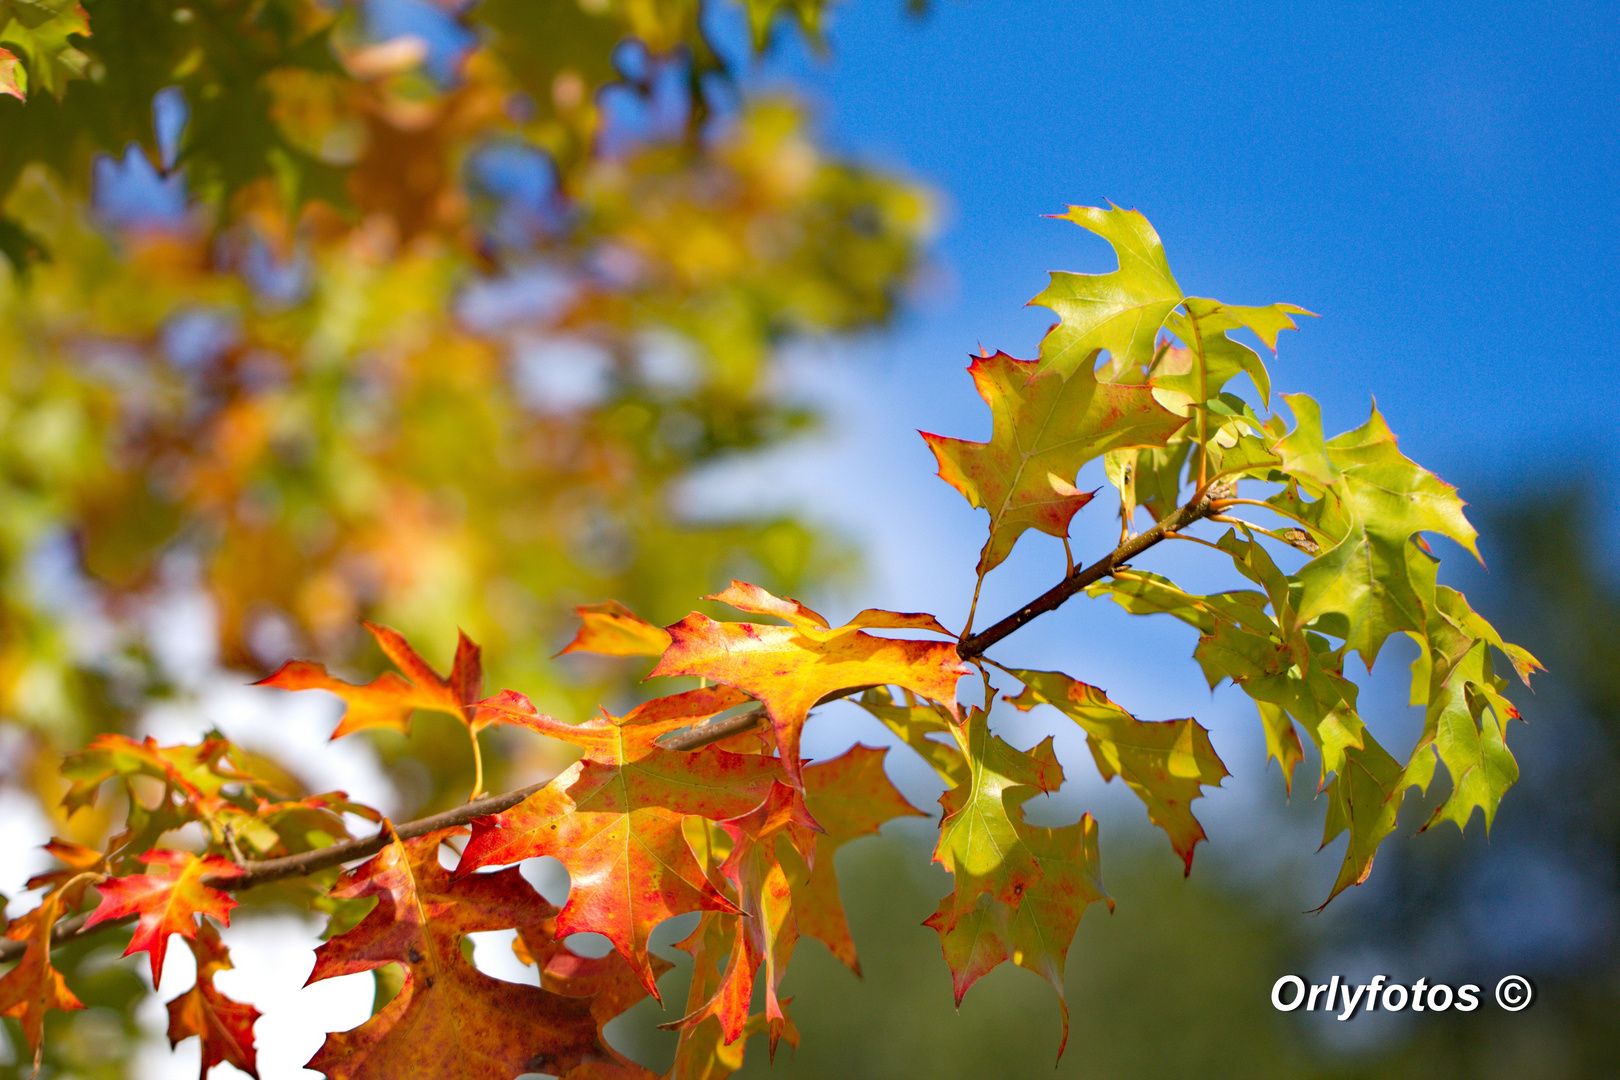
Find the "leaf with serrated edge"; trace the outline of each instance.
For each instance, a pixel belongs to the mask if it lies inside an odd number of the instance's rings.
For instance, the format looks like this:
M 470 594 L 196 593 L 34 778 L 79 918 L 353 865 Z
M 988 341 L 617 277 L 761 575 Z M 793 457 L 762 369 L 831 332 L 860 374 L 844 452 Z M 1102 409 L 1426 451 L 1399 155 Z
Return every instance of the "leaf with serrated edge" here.
M 799 791 L 777 782 L 764 802 L 744 815 L 715 823 L 730 837 L 733 847 L 719 871 L 734 889 L 741 912 L 735 922 L 736 937 L 725 972 L 712 998 L 670 1027 L 693 1028 L 712 1016 L 719 1020 L 725 1043 L 732 1043 L 744 1036 L 757 972 L 762 963 L 765 968 L 765 1012 L 772 1051 L 787 1021 L 777 990 L 799 935 L 795 914 L 790 876 L 778 855 L 786 840 L 802 859 L 813 859 L 818 823 L 809 815 Z
M 556 914 L 514 869 L 453 880 L 438 860 L 439 845 L 462 830 L 445 830 L 402 842 L 385 822 L 391 842 L 372 859 L 344 875 L 330 893 L 341 900 L 377 896 L 378 904 L 357 926 L 319 946 L 309 983 L 397 963 L 406 969 L 401 991 L 368 1021 L 351 1031 L 331 1033 L 308 1066 L 335 1080 L 395 1080 L 406 1076 L 428 1080 L 507 1080 L 523 1072 L 563 1073 L 578 1063 L 617 1060 L 599 1038 L 588 999 L 559 996 L 536 986 L 504 982 L 484 975 L 462 956 L 462 941 L 466 934 L 524 926 Z
M 1039 861 L 1042 874 L 1015 909 L 997 900 L 965 914 L 948 930 L 952 897 L 944 897 L 938 910 L 924 923 L 939 932 L 944 956 L 952 972 L 953 992 L 958 1008 L 971 984 L 1007 959 L 1047 979 L 1058 994 L 1062 1016 L 1060 1059 L 1068 1039 L 1069 1019 L 1064 986 L 1065 957 L 1087 906 L 1103 900 L 1112 912 L 1115 903 L 1102 887 L 1095 820 L 1088 814 L 1075 824 L 1057 829 L 1019 824 L 1019 836 Z
M 1038 794 L 1056 791 L 1062 785 L 1063 773 L 1053 753 L 1050 736 L 1028 753 L 1020 752 L 990 732 L 986 713 L 976 707 L 955 734 L 969 768 L 966 782 L 943 793 L 939 801 L 945 811 L 933 859 L 954 875 L 955 889 L 941 924 L 947 932 L 979 905 L 981 895 L 1015 908 L 1040 875 L 1040 866 L 1018 833 L 1022 804 Z
M 154 874 L 131 875 L 97 884 L 103 900 L 84 924 L 88 928 L 106 920 L 137 914 L 138 923 L 124 956 L 140 951 L 149 952 L 154 987 L 159 985 L 169 936 L 175 932 L 192 941 L 198 933 L 196 915 L 208 915 L 228 926 L 230 912 L 238 902 L 228 894 L 202 883 L 203 876 L 226 877 L 242 873 L 239 867 L 220 856 L 197 857 L 187 852 L 153 849 L 140 856 L 141 861 L 160 869 Z
M 884 822 L 903 816 L 927 816 L 907 802 L 888 779 L 882 767 L 888 750 L 857 744 L 838 758 L 809 766 L 805 771 L 805 806 L 824 832 L 816 838 L 814 867 L 794 867 L 788 878 L 793 885 L 795 915 L 800 933 L 821 940 L 841 962 L 860 975 L 860 967 L 845 915 L 834 865 L 834 855 L 843 845 L 861 836 L 877 834 Z
M 1160 238 L 1143 215 L 1134 210 L 1072 206 L 1059 219 L 1071 221 L 1103 237 L 1114 249 L 1120 267 L 1110 274 L 1096 275 L 1053 272 L 1049 287 L 1029 302 L 1054 310 L 1060 319 L 1041 344 L 1041 365 L 1068 377 L 1078 372 L 1098 349 L 1108 350 L 1117 367 L 1147 366 L 1153 355 L 1155 338 L 1166 316 L 1185 298 L 1169 269 Z
M 366 626 L 385 654 L 405 675 L 387 671 L 368 684 L 352 684 L 329 675 L 323 664 L 300 660 L 291 661 L 255 684 L 287 690 L 323 689 L 340 697 L 347 704 L 342 720 L 331 736 L 332 740 L 365 728 L 382 727 L 408 734 L 412 712 L 420 708 L 450 714 L 476 730 L 481 725 L 471 707 L 482 697 L 482 667 L 479 647 L 461 633 L 449 678 L 440 676 L 396 630 L 367 622 Z
M 963 494 L 974 507 L 986 509 L 990 516 L 989 535 L 976 568 L 981 575 L 1003 562 L 1023 532 L 1032 527 L 1057 538 L 1067 537 L 1072 516 L 1093 497 L 1072 486 L 1082 464 L 1121 447 L 1162 446 L 1185 421 L 1157 404 L 1147 387 L 1099 383 L 1087 364 L 1067 378 L 999 352 L 993 356 L 975 358 L 968 370 L 992 415 L 992 438 L 986 444 L 921 432 L 937 459 L 940 477 Z
M 660 655 L 668 645 L 670 639 L 667 631 L 642 619 L 626 606 L 614 599 L 600 603 L 575 607 L 575 612 L 582 624 L 572 640 L 557 655 L 579 652 L 588 652 L 610 656 Z
M 767 609 L 766 597 L 782 607 L 769 613 L 791 610 L 791 626 L 715 621 L 695 612 L 669 628 L 674 640 L 653 669 L 650 676 L 698 676 L 739 689 L 762 702 L 770 719 L 788 782 L 801 785 L 800 736 L 810 708 L 827 696 L 863 686 L 901 685 L 955 712 L 955 684 L 968 670 L 957 654 L 954 642 L 894 639 L 863 633 L 861 627 L 942 630 L 931 616 L 868 611 L 842 627 L 828 628 L 820 617 L 792 601 L 782 601 L 754 587 L 735 583 L 722 597 L 744 610 Z
M 188 943 L 196 959 L 197 973 L 194 988 L 167 1004 L 169 1019 L 167 1035 L 172 1047 L 192 1036 L 199 1036 L 201 1061 L 200 1080 L 205 1080 L 210 1069 L 225 1061 L 257 1080 L 256 1053 L 252 1028 L 261 1015 L 252 1005 L 228 998 L 213 984 L 217 972 L 232 969 L 229 953 L 212 924 L 204 921 L 196 938 Z
M 680 821 L 691 814 L 717 821 L 743 814 L 756 807 L 782 773 L 778 759 L 729 753 L 709 746 L 690 753 L 664 750 L 653 742 L 662 731 L 692 722 L 691 711 L 703 712 L 735 692 L 725 688 L 708 688 L 658 700 L 641 708 L 687 713 L 644 724 L 601 718 L 576 727 L 553 722 L 557 738 L 572 738 L 585 748 L 585 757 L 520 804 L 499 814 L 477 818 L 456 873 L 547 855 L 559 858 L 569 870 L 571 885 L 568 901 L 558 918 L 558 934 L 593 932 L 607 936 L 633 967 L 651 995 L 657 996 L 656 977 L 647 952 L 647 939 L 657 923 L 692 910 L 733 910 L 733 905 L 711 884 L 683 838 Z
M 1087 743 L 1105 781 L 1119 774 L 1146 805 L 1151 820 L 1165 830 L 1189 874 L 1196 843 L 1207 837 L 1191 811 L 1191 801 L 1201 796 L 1203 785 L 1219 785 L 1228 772 L 1210 743 L 1207 731 L 1191 719 L 1143 723 L 1107 698 L 1101 690 L 1060 673 L 1008 669 L 1011 675 L 1026 684 L 1023 693 L 1006 699 L 1023 711 L 1042 703 L 1053 705 L 1076 722 L 1087 734 Z
M 7 938 L 28 943 L 22 959 L 0 980 L 0 1015 L 17 1019 L 33 1053 L 37 1073 L 43 1050 L 43 1024 L 46 1010 L 74 1010 L 85 1008 L 50 962 L 51 934 L 62 913 L 64 896 L 59 890 L 46 895 L 35 909 L 11 921 L 4 932 Z

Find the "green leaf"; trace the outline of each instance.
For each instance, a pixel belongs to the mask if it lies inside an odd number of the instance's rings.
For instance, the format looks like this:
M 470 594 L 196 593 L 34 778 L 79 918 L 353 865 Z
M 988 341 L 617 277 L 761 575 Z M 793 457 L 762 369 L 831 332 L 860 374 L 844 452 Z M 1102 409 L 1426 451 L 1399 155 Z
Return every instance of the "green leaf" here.
M 1053 216 L 1074 222 L 1109 241 L 1117 256 L 1120 269 L 1105 275 L 1053 272 L 1049 286 L 1029 303 L 1051 308 L 1061 319 L 1041 343 L 1041 366 L 1068 377 L 1090 362 L 1095 350 L 1107 350 L 1116 369 L 1136 365 L 1144 368 L 1152 361 L 1156 336 L 1165 319 L 1184 297 L 1168 266 L 1160 238 L 1143 215 L 1134 210 L 1071 206 L 1066 214 Z
M 1050 736 L 1029 753 L 1019 751 L 989 732 L 987 714 L 974 708 L 963 726 L 955 732 L 969 768 L 966 782 L 945 792 L 939 799 L 945 813 L 933 858 L 954 875 L 955 888 L 948 913 L 941 922 L 947 931 L 979 907 L 981 894 L 1015 909 L 1041 874 L 1039 863 L 1020 837 L 1018 821 L 1023 803 L 1038 793 L 1055 791 L 1062 785 L 1062 771 L 1052 751 Z
M 1158 404 L 1147 387 L 1099 383 L 1088 364 L 1065 380 L 1034 362 L 1020 361 L 1000 352 L 991 357 L 976 357 L 968 369 L 992 415 L 992 438 L 987 444 L 922 433 L 938 460 L 940 477 L 963 494 L 971 504 L 990 513 L 990 531 L 977 567 L 981 576 L 1002 562 L 1018 539 L 1031 526 L 1055 537 L 1066 538 L 1073 515 L 1093 497 L 1072 486 L 1080 466 L 1104 453 L 1125 446 L 1162 446 L 1185 422 Z
M 858 701 L 860 705 L 901 738 L 929 764 L 949 787 L 958 787 L 969 779 L 968 765 L 953 736 L 953 726 L 943 709 L 931 703 L 901 705 L 894 702 L 887 687 L 877 687 L 862 694 Z
M 1026 686 L 1020 695 L 1006 699 L 1015 706 L 1026 711 L 1038 704 L 1051 704 L 1086 731 L 1088 746 L 1105 781 L 1120 775 L 1146 805 L 1151 820 L 1166 831 L 1177 854 L 1182 858 L 1189 874 L 1195 845 L 1207 836 L 1191 812 L 1191 801 L 1201 796 L 1203 785 L 1217 785 L 1229 774 L 1208 740 L 1208 731 L 1191 719 L 1154 722 L 1142 722 L 1108 699 L 1102 691 L 1061 673 L 1007 669 Z
M 1476 532 L 1462 513 L 1463 503 L 1453 488 L 1400 453 L 1392 433 L 1375 407 L 1366 425 L 1323 443 L 1316 404 L 1300 394 L 1286 397 L 1298 420 L 1296 430 L 1275 445 L 1287 471 L 1299 481 L 1318 487 L 1320 498 L 1312 505 L 1299 504 L 1293 487 L 1269 501 L 1283 512 L 1290 512 L 1335 543 L 1299 571 L 1298 621 L 1303 625 L 1330 615 L 1338 617 L 1333 626 L 1343 628 L 1347 645 L 1361 654 L 1369 670 L 1389 633 L 1422 630 L 1426 623 L 1425 605 L 1432 601 L 1432 583 L 1425 588 L 1421 563 L 1430 557 L 1416 550 L 1414 539 L 1424 532 L 1444 534 L 1477 556 Z
M 1344 767 L 1327 787 L 1328 806 L 1322 843 L 1324 847 L 1341 833 L 1348 831 L 1350 836 L 1339 874 L 1323 907 L 1346 888 L 1364 882 L 1369 874 L 1378 845 L 1393 831 L 1404 792 L 1416 780 L 1367 733 L 1364 746 L 1351 748 L 1346 751 Z
M 60 99 L 69 81 L 84 77 L 89 58 L 68 40 L 72 36 L 88 37 L 91 32 L 88 15 L 78 0 L 0 0 L 0 44 L 12 46 L 24 61 L 29 75 L 19 84 L 15 77 L 16 56 L 5 49 L 0 57 L 0 91 L 23 100 L 28 89 L 43 89 Z
M 1015 908 L 997 901 L 978 906 L 948 927 L 953 898 L 948 895 L 925 924 L 939 932 L 945 960 L 951 969 L 955 1002 L 959 1006 L 971 984 L 1007 959 L 1047 979 L 1058 994 L 1063 1020 L 1063 1035 L 1059 1051 L 1060 1058 L 1068 1037 L 1069 1019 L 1064 990 L 1065 957 L 1087 906 L 1104 900 L 1112 912 L 1114 903 L 1101 884 L 1096 822 L 1087 814 L 1076 824 L 1055 829 L 1018 824 L 1019 837 L 1039 861 L 1042 873 Z

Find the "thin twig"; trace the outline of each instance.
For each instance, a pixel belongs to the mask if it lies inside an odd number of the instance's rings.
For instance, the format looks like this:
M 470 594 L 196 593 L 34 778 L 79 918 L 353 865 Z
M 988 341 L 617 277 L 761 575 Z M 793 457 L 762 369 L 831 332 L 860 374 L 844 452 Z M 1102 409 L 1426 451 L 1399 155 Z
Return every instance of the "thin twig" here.
M 1068 575 L 1055 586 L 1022 608 L 981 632 L 966 638 L 958 644 L 958 652 L 965 660 L 977 656 L 1041 614 L 1055 609 L 1071 597 L 1097 581 L 1109 576 L 1120 566 L 1172 534 L 1179 531 L 1211 513 L 1212 500 L 1207 490 L 1193 501 L 1171 513 L 1153 527 L 1124 541 L 1115 550 L 1093 564 Z

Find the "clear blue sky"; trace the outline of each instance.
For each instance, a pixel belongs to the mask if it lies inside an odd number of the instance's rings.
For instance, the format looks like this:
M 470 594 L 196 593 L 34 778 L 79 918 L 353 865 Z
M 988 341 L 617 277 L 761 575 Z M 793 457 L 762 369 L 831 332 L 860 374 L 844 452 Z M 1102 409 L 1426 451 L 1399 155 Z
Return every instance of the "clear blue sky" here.
M 1613 335 L 1620 315 L 1620 23 L 1611 4 L 1104 4 L 997 0 L 941 0 L 926 21 L 907 20 L 897 0 L 854 0 L 836 9 L 826 61 L 790 47 L 767 73 L 810 87 L 825 138 L 842 152 L 909 172 L 942 194 L 947 217 L 936 254 L 951 279 L 920 303 L 891 351 L 911 381 L 955 365 L 977 341 L 1028 356 L 1051 315 L 1020 306 L 1044 285 L 1044 270 L 1111 270 L 1107 247 L 1072 226 L 1040 219 L 1066 204 L 1114 202 L 1144 211 L 1160 231 L 1179 279 L 1188 292 L 1248 303 L 1296 301 L 1324 317 L 1285 339 L 1273 382 L 1320 397 L 1330 429 L 1359 424 L 1374 394 L 1409 453 L 1469 490 L 1553 482 L 1566 470 L 1608 471 L 1619 450 Z M 976 403 L 968 392 L 958 413 L 966 421 Z

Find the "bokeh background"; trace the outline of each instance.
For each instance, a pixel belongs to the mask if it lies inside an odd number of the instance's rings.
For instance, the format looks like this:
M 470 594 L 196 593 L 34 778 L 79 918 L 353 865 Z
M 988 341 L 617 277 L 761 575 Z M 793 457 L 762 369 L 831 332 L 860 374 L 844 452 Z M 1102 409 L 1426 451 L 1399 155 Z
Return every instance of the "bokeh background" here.
M 592 143 L 497 141 L 369 208 L 372 228 L 287 222 L 260 206 L 256 229 L 220 236 L 195 223 L 206 177 L 161 168 L 199 116 L 182 92 L 160 99 L 145 152 L 95 159 L 83 213 L 62 183 L 29 173 L 12 192 L 59 255 L 5 292 L 5 572 L 0 887 L 18 913 L 48 835 L 96 825 L 52 819 L 50 774 L 60 754 L 101 729 L 190 741 L 212 726 L 278 759 L 314 791 L 338 787 L 395 815 L 454 801 L 470 773 L 458 735 L 424 720 L 410 740 L 324 742 L 337 706 L 245 687 L 291 654 L 370 675 L 381 662 L 353 629 L 362 614 L 402 627 L 442 666 L 459 625 L 485 644 L 493 685 L 524 689 L 560 715 L 635 699 L 638 670 L 546 659 L 568 638 L 568 605 L 613 595 L 668 623 L 734 573 L 792 593 L 836 617 L 867 605 L 965 617 L 982 518 L 939 480 L 916 429 L 983 439 L 989 422 L 962 368 L 979 345 L 1031 357 L 1051 315 L 1024 306 L 1052 270 L 1111 270 L 1102 241 L 1042 215 L 1108 199 L 1149 216 L 1186 291 L 1244 303 L 1295 302 L 1321 315 L 1282 337 L 1273 383 L 1318 397 L 1330 431 L 1359 425 L 1375 396 L 1406 453 L 1462 488 L 1488 570 L 1447 549 L 1442 574 L 1547 666 L 1511 742 L 1523 772 L 1493 827 L 1412 835 L 1438 796 L 1409 808 L 1366 882 L 1314 915 L 1338 868 L 1307 779 L 1286 799 L 1244 696 L 1204 685 L 1185 630 L 1078 599 L 1002 645 L 1026 667 L 1063 667 L 1148 719 L 1197 715 L 1234 775 L 1198 806 L 1209 833 L 1188 879 L 1128 793 L 1097 781 L 1078 735 L 1057 744 L 1072 780 L 1030 811 L 1043 824 L 1097 815 L 1114 915 L 1092 908 L 1069 955 L 1070 1039 L 1059 1076 L 1606 1077 L 1620 1074 L 1612 1019 L 1620 1005 L 1620 586 L 1616 579 L 1616 363 L 1606 340 L 1620 317 L 1620 29 L 1602 5 L 1082 5 L 943 0 L 919 14 L 892 0 L 847 0 L 812 35 L 784 20 L 756 59 L 742 10 L 717 3 L 703 17 L 735 80 L 691 92 L 693 63 L 624 43 L 578 93 L 549 78 L 533 130 L 591 108 Z M 804 1044 L 769 1063 L 755 1046 L 743 1076 L 1048 1076 L 1059 1040 L 1056 1001 L 1029 972 L 1000 968 L 954 1008 L 935 934 L 920 924 L 947 887 L 920 819 L 851 845 L 838 859 L 864 979 L 805 942 L 786 981 Z M 261 1076 L 293 1078 L 326 1031 L 361 1022 L 374 994 L 365 976 L 300 989 L 321 921 L 283 911 L 242 909 L 223 986 L 260 1007 Z M 447 9 L 411 0 L 372 0 L 352 30 L 355 47 L 416 37 L 428 85 L 377 93 L 456 100 L 424 128 L 377 104 L 361 166 L 408 163 L 455 139 L 479 109 L 468 32 Z M 103 1006 L 67 1021 L 57 1075 L 183 1077 L 197 1071 L 195 1046 L 166 1047 L 161 1000 L 105 945 L 74 961 Z M 1539 1000 L 1527 1012 L 1325 1018 L 1273 1012 L 1269 986 L 1284 973 L 1492 984 L 1510 971 L 1535 979 Z M 1363 713 L 1381 741 L 1409 747 L 1421 723 L 1404 705 L 1405 660 L 1393 646 L 1363 687 Z M 1062 571 L 1061 548 L 1037 536 L 988 580 L 980 611 L 998 618 Z M 891 740 L 853 707 L 827 706 L 807 730 L 808 754 Z M 649 1002 L 611 1029 L 621 1045 L 659 1067 L 671 1051 Z M 513 782 L 560 767 L 558 751 L 512 740 L 494 755 Z M 1217 587 L 1216 566 L 1191 548 L 1152 553 L 1154 568 Z M 1075 520 L 1076 554 L 1106 551 L 1117 525 L 1100 502 Z M 938 783 L 897 750 L 890 774 L 919 809 L 934 809 Z M 310 90 L 301 115 L 325 146 L 343 134 Z M 492 939 L 477 960 L 502 977 L 532 978 Z M 1027 747 L 1039 720 L 1008 712 L 996 730 Z M 554 900 L 567 885 L 554 865 L 527 869 Z M 5 1075 L 29 1071 L 13 1027 Z

